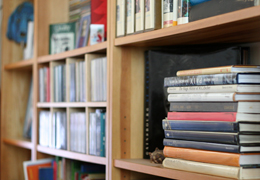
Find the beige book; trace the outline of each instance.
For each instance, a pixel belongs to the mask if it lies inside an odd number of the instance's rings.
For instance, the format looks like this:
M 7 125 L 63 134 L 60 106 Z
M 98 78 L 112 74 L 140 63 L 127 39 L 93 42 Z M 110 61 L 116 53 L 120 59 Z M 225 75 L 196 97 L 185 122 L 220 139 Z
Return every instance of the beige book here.
M 135 0 L 135 4 L 136 2 L 135 7 L 135 29 L 136 33 L 139 33 L 144 31 L 144 25 L 145 23 L 144 24 L 145 18 L 144 19 L 145 12 L 144 14 L 145 8 L 144 9 L 145 4 L 144 1 L 146 0 Z
M 161 2 L 157 0 L 146 0 L 145 3 L 145 29 L 146 31 L 160 29 L 161 27 Z
M 126 29 L 126 33 L 127 35 L 132 34 L 135 32 L 135 0 L 126 0 L 127 2 L 127 6 L 126 4 L 127 9 L 126 14 L 126 20 L 127 24 Z
M 243 179 L 259 179 L 260 177 L 260 168 L 249 168 L 237 167 L 221 165 L 216 164 L 204 163 L 193 161 L 184 160 L 171 158 L 166 158 L 163 162 L 163 166 L 167 168 L 176 169 L 186 171 L 211 175 L 224 177 L 228 178 Z
M 117 5 L 116 10 L 117 10 L 116 14 L 117 26 L 116 31 L 117 29 L 116 34 L 117 37 L 124 36 L 125 36 L 125 25 L 126 21 L 125 12 L 126 9 L 125 0 L 117 0 Z
M 161 3 L 162 9 L 161 7 L 162 11 L 162 28 L 170 27 L 172 26 L 176 26 L 177 24 L 177 16 L 178 4 L 178 0 L 169 1 L 167 0 L 162 0 Z

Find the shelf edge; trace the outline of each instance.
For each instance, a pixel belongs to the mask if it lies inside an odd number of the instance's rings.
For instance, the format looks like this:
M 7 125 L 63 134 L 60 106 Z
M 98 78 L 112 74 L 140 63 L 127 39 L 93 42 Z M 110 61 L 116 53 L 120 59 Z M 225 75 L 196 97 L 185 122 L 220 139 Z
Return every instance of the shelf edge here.
M 30 142 L 25 141 L 21 140 L 17 140 L 4 138 L 2 141 L 6 144 L 7 144 L 18 147 L 22 148 L 29 149 L 31 150 L 33 146 L 34 145 Z
M 107 106 L 107 102 L 59 102 L 61 103 L 53 102 L 38 102 L 37 105 L 38 108 L 42 108 L 59 107 L 65 107 L 63 108 L 70 107 L 105 107 Z
M 22 60 L 17 62 L 6 64 L 4 67 L 5 70 L 12 70 L 25 68 L 29 68 L 31 65 L 31 68 L 35 59 L 29 59 L 27 60 Z

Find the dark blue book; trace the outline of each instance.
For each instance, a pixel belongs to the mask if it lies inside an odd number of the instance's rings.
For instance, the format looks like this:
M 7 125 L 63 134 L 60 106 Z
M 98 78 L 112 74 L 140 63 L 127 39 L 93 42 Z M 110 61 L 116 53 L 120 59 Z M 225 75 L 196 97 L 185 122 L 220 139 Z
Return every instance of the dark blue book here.
M 164 130 L 174 130 L 193 131 L 199 131 L 218 132 L 231 132 L 238 133 L 236 132 L 245 133 L 260 133 L 260 123 L 255 123 L 247 122 L 245 123 L 241 122 L 237 122 L 217 121 L 201 121 L 173 120 L 163 120 L 162 122 L 162 126 Z
M 105 167 L 104 165 L 94 164 L 89 163 L 86 163 L 82 164 L 80 168 L 80 172 L 89 173 L 105 173 Z
M 195 141 L 191 141 L 172 139 L 164 139 L 163 141 L 163 145 L 165 146 L 169 146 L 187 148 L 200 149 L 204 150 L 217 151 L 225 152 L 238 153 L 251 153 L 260 152 L 260 146 L 259 144 L 249 145 L 234 145 L 217 143 L 201 142 Z
M 39 180 L 53 180 L 54 175 L 53 172 L 53 167 L 39 167 Z
M 173 139 L 188 140 L 194 141 L 209 142 L 219 143 L 230 144 L 237 144 L 235 145 L 244 144 L 256 144 L 256 143 L 260 144 L 260 134 L 245 134 L 233 133 L 213 132 L 192 131 L 187 131 L 171 130 L 165 130 L 165 138 Z
M 164 86 L 166 87 L 179 86 L 190 86 L 209 85 L 214 85 L 233 84 L 260 84 L 260 73 L 231 73 L 227 74 L 217 74 L 203 75 L 183 76 L 178 76 L 168 77 L 164 78 Z

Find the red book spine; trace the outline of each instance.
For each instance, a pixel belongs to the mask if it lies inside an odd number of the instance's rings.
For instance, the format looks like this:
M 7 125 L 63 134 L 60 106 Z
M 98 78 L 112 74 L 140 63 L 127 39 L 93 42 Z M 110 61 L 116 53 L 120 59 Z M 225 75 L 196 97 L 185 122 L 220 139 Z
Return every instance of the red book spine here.
M 189 120 L 206 121 L 226 121 L 235 122 L 236 120 L 236 112 L 168 112 L 168 117 L 167 115 L 168 120 Z

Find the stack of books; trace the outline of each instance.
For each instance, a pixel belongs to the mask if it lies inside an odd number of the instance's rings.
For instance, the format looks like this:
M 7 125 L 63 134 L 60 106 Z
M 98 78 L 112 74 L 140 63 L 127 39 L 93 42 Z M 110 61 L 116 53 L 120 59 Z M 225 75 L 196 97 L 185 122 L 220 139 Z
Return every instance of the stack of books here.
M 165 134 L 164 145 L 164 154 L 166 157 L 163 163 L 164 167 L 230 178 L 241 179 L 260 179 L 260 76 L 260 66 L 251 66 L 228 66 L 178 71 L 176 77 L 165 77 L 164 84 L 167 89 L 170 108 L 167 117 L 162 123 Z

